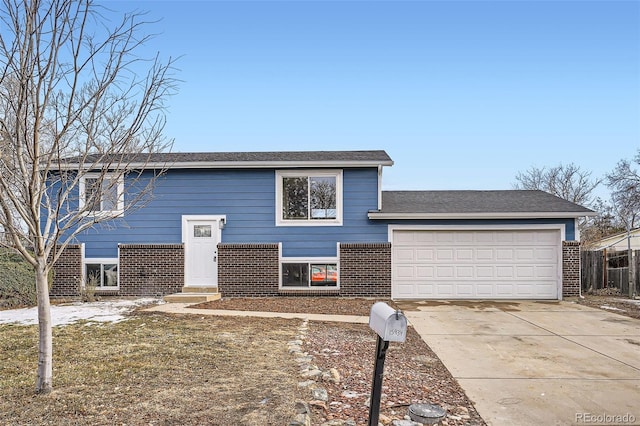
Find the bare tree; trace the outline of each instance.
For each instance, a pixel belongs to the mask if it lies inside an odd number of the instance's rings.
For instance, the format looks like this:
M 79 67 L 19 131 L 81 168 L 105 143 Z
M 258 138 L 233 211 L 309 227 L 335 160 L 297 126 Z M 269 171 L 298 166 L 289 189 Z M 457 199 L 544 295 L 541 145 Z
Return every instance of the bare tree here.
M 621 160 L 613 171 L 606 176 L 607 185 L 612 191 L 611 196 L 613 207 L 620 221 L 624 224 L 625 228 L 630 229 L 636 228 L 640 219 L 640 175 L 629 160 Z M 633 161 L 640 166 L 640 148 Z
M 618 218 L 617 213 L 611 204 L 598 197 L 593 203 L 591 207 L 594 211 L 598 212 L 597 216 L 588 217 L 581 228 L 581 240 L 584 246 L 587 247 L 605 237 L 622 232 L 625 228 Z
M 111 21 L 112 12 L 97 7 L 92 0 L 3 0 L 0 18 L 2 25 L 0 38 L 0 225 L 7 237 L 0 244 L 21 255 L 35 269 L 39 326 L 39 348 L 36 391 L 44 394 L 52 390 L 52 330 L 48 284 L 49 273 L 65 248 L 80 233 L 98 223 L 116 224 L 115 219 L 128 209 L 136 207 L 149 196 L 156 171 L 144 172 L 151 154 L 168 149 L 170 143 L 163 138 L 165 100 L 175 89 L 171 58 L 164 63 L 158 57 L 142 58 L 136 55 L 151 36 L 143 32 L 148 23 L 140 13 L 127 14 Z
M 536 190 L 541 190 L 577 204 L 588 206 L 592 203 L 592 194 L 595 189 L 603 181 L 600 179 L 593 179 L 590 172 L 583 171 L 580 167 L 572 163 L 567 165 L 560 165 L 548 168 L 540 168 L 532 167 L 524 172 L 519 172 L 515 178 L 517 182 L 513 185 L 515 189 Z

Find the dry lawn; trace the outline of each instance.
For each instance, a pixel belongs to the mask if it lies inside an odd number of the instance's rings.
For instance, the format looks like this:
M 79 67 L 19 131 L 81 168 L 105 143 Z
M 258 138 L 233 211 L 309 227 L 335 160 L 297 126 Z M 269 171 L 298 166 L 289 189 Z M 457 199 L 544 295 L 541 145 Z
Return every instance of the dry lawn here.
M 138 312 L 130 320 L 114 324 L 80 323 L 54 329 L 54 391 L 48 395 L 34 395 L 35 372 L 37 360 L 37 327 L 0 325 L 0 424 L 7 425 L 203 425 L 286 425 L 294 415 L 294 403 L 297 398 L 297 367 L 287 349 L 287 342 L 294 339 L 300 320 L 234 318 L 230 317 L 172 316 Z

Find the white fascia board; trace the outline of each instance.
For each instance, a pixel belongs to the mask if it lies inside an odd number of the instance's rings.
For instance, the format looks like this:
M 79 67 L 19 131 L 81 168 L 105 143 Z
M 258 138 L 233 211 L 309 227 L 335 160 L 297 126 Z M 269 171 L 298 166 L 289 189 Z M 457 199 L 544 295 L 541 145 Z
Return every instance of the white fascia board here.
M 325 168 L 329 167 L 338 168 L 356 168 L 369 167 L 392 166 L 394 161 L 305 161 L 301 162 L 291 161 L 281 162 L 283 161 L 248 161 L 226 162 L 214 161 L 208 162 L 188 161 L 186 162 L 143 162 L 121 163 L 128 169 L 224 169 L 277 168 Z M 78 164 L 60 165 L 59 170 L 78 170 Z M 99 169 L 102 165 L 98 163 L 94 164 L 87 163 L 90 167 Z
M 431 220 L 452 219 L 543 219 L 547 218 L 558 219 L 574 218 L 588 216 L 594 216 L 598 214 L 594 212 L 524 212 L 502 213 L 398 213 L 368 212 L 368 219 L 383 219 L 392 220 L 397 219 L 408 220 L 433 219 Z

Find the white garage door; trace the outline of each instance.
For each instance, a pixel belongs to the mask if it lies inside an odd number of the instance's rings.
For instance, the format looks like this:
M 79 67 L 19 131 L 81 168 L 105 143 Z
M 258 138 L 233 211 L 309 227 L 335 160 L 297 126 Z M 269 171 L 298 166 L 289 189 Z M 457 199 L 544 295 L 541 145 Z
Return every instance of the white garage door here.
M 393 282 L 392 297 L 401 299 L 557 299 L 560 280 L 560 232 L 556 230 L 506 230 L 484 231 L 457 230 L 437 231 L 394 230 L 392 243 L 393 257 Z

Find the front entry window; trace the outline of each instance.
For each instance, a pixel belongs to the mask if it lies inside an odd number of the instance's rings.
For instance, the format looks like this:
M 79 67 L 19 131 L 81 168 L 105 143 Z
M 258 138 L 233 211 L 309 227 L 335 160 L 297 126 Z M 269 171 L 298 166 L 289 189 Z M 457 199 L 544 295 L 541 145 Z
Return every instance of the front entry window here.
M 210 238 L 212 235 L 212 229 L 211 225 L 194 225 L 194 235 L 192 235 L 196 238 Z

